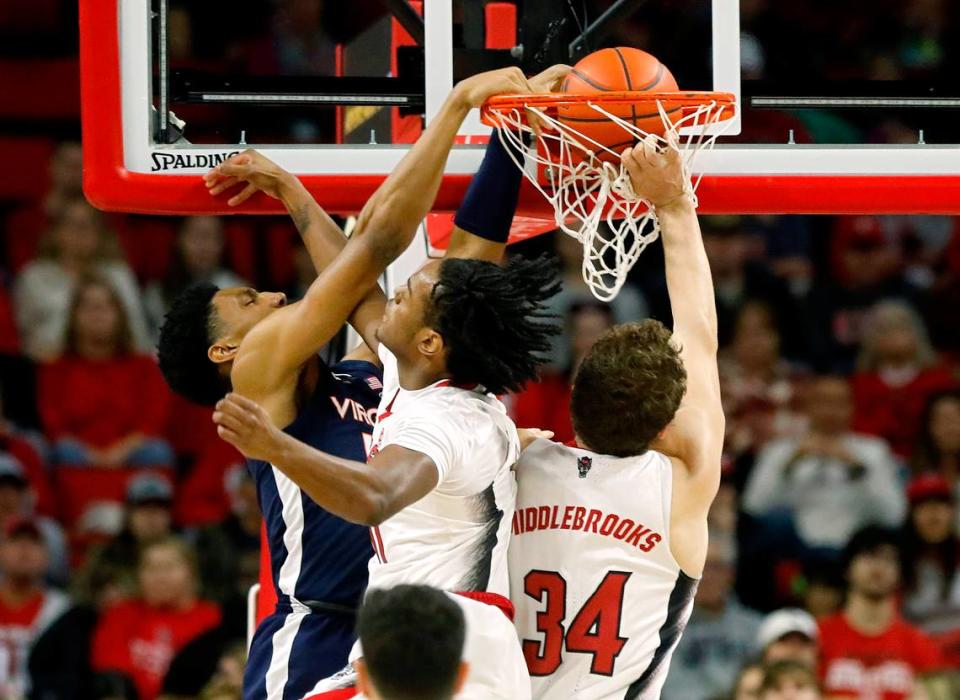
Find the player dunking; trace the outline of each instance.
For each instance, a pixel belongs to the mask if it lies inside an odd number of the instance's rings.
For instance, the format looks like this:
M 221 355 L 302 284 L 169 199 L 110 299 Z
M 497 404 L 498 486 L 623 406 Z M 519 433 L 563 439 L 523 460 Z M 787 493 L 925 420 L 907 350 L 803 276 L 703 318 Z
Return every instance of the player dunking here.
M 718 487 L 724 426 L 716 363 L 717 331 L 712 280 L 693 205 L 684 191 L 680 152 L 670 149 L 661 154 L 651 143 L 642 143 L 622 156 L 635 190 L 653 204 L 661 222 L 667 281 L 674 322 L 673 335 L 656 320 L 616 326 L 601 337 L 582 363 L 574 381 L 571 410 L 578 448 L 536 439 L 518 463 L 518 497 L 510 550 L 511 594 L 517 610 L 516 623 L 532 679 L 534 699 L 647 700 L 659 697 L 673 651 L 687 622 L 707 550 L 707 513 Z
M 373 346 L 386 299 L 375 283 L 384 269 L 409 243 L 416 228 L 432 204 L 454 136 L 466 113 L 493 93 L 534 91 L 519 72 L 512 68 L 476 76 L 460 83 L 425 133 L 363 209 L 349 244 L 297 180 L 258 154 L 246 153 L 215 170 L 207 180 L 214 195 L 243 182 L 245 188 L 230 201 L 236 204 L 260 190 L 283 201 L 300 230 L 316 267 L 323 271 L 299 303 L 286 306 L 283 295 L 208 286 L 191 289 L 175 302 L 163 328 L 159 351 L 161 368 L 174 391 L 201 403 L 213 403 L 231 388 L 262 403 L 270 426 L 282 426 L 285 433 L 347 460 L 363 461 L 382 380 L 373 355 L 362 350 L 329 369 L 315 355 L 349 317 L 356 330 Z M 267 527 L 273 579 L 278 595 L 277 610 L 260 625 L 252 645 L 245 678 L 245 698 L 299 698 L 319 680 L 344 665 L 353 639 L 353 613 L 366 582 L 366 564 L 371 554 L 368 530 L 332 515 L 301 489 L 302 484 L 266 461 L 250 461 Z M 460 230 L 452 249 L 466 256 L 476 247 L 468 232 Z
M 384 367 L 384 389 L 369 463 L 345 459 L 321 452 L 279 431 L 256 403 L 231 393 L 215 414 L 221 435 L 250 457 L 267 461 L 286 474 L 323 508 L 348 520 L 372 526 L 375 554 L 370 565 L 370 587 L 389 587 L 401 583 L 423 583 L 456 593 L 468 623 L 467 658 L 472 670 L 460 698 L 520 700 L 529 696 L 529 680 L 514 630 L 503 611 L 510 611 L 506 555 L 516 491 L 512 467 L 519 455 L 518 432 L 494 394 L 516 389 L 533 376 L 555 328 L 546 322 L 544 302 L 559 290 L 552 263 L 514 259 L 502 267 L 490 261 L 500 259 L 507 239 L 521 177 L 509 156 L 495 139 L 457 216 L 458 227 L 476 234 L 463 250 L 475 259 L 447 259 L 428 263 L 394 294 L 376 331 L 376 346 Z M 500 191 L 502 198 L 494 200 L 484 194 Z M 557 68 L 552 83 L 568 70 Z M 496 204 L 511 195 L 511 206 Z

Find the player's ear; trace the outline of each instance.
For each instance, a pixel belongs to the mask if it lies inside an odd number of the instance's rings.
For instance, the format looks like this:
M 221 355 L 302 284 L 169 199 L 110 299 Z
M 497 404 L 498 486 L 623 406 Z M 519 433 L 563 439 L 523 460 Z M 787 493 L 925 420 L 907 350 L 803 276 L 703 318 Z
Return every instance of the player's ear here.
M 436 330 L 429 328 L 425 328 L 420 331 L 418 342 L 418 349 L 421 354 L 430 359 L 440 356 L 444 352 L 445 346 L 442 336 Z
M 469 663 L 462 660 L 455 680 L 454 687 L 455 695 L 461 691 L 465 684 L 469 675 L 469 669 L 470 671 Z
M 233 344 L 220 342 L 213 345 L 208 348 L 208 358 L 216 364 L 221 364 L 233 360 L 237 352 L 238 346 Z

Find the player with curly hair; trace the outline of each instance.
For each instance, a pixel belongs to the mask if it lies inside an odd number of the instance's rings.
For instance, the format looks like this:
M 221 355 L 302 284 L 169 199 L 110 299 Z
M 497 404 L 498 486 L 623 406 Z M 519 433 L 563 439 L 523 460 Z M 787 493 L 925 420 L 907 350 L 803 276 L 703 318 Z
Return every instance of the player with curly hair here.
M 574 380 L 571 408 L 576 447 L 536 439 L 524 452 L 517 466 L 518 492 L 509 557 L 512 598 L 517 609 L 516 623 L 533 683 L 533 697 L 547 699 L 576 697 L 658 699 L 673 651 L 689 618 L 707 550 L 707 511 L 718 489 L 724 428 L 717 367 L 717 326 L 711 274 L 678 151 L 643 142 L 622 156 L 636 192 L 654 205 L 661 224 L 667 283 L 673 316 L 673 331 L 653 320 L 615 326 L 601 336 L 580 365 Z
M 262 622 L 253 641 L 245 679 L 244 698 L 301 698 L 317 681 L 344 665 L 354 637 L 354 615 L 367 580 L 366 568 L 372 552 L 367 524 L 377 517 L 384 517 L 410 494 L 389 500 L 369 489 L 361 499 L 354 490 L 372 482 L 355 473 L 355 465 L 387 475 L 389 455 L 368 469 L 364 462 L 381 389 L 391 375 L 382 376 L 374 352 L 381 344 L 377 335 L 387 302 L 376 282 L 387 266 L 406 248 L 432 204 L 457 130 L 468 111 L 495 93 L 546 90 L 566 72 L 559 66 L 527 81 L 517 68 L 477 75 L 459 83 L 417 143 L 363 208 L 349 243 L 294 177 L 256 153 L 245 153 L 218 167 L 207 178 L 212 195 L 243 185 L 229 203 L 236 205 L 260 190 L 283 201 L 298 227 L 319 274 L 300 303 L 286 305 L 284 295 L 241 288 L 219 290 L 208 286 L 188 290 L 172 306 L 162 330 L 159 351 L 161 369 L 174 390 L 195 401 L 212 405 L 228 391 L 256 402 L 269 429 L 302 446 L 320 449 L 355 477 L 319 486 L 314 474 L 304 474 L 282 456 L 246 450 L 266 521 L 274 584 L 278 594 L 277 610 Z M 459 220 L 448 255 L 493 258 L 502 255 L 510 225 L 496 241 L 482 230 L 484 221 Z M 348 319 L 366 343 L 332 368 L 319 361 L 317 353 Z M 473 181 L 488 205 L 509 221 L 517 202 L 519 178 L 511 188 L 488 178 Z M 485 160 L 510 160 L 495 138 Z M 424 466 L 396 464 L 394 468 L 412 478 Z M 513 383 L 513 374 L 500 372 L 491 379 Z M 464 265 L 495 266 L 481 261 L 460 261 Z M 220 434 L 230 439 L 225 425 Z

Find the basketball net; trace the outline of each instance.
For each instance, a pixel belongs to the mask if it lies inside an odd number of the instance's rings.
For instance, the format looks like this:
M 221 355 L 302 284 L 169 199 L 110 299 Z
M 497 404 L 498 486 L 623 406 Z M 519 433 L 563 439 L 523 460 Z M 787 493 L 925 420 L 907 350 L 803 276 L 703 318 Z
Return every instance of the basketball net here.
M 620 162 L 620 155 L 548 113 L 546 107 L 524 101 L 522 96 L 513 96 L 512 104 L 499 105 L 496 98 L 486 106 L 487 121 L 498 128 L 500 138 L 516 165 L 552 206 L 558 228 L 579 241 L 583 248 L 582 277 L 597 299 L 607 302 L 615 298 L 644 249 L 660 235 L 660 224 L 652 204 L 634 192 L 629 175 Z M 710 133 L 707 127 L 725 121 L 728 126 L 734 110 L 731 103 L 708 100 L 685 110 L 679 119 L 671 119 L 661 100 L 655 101 L 664 130 L 663 135 L 652 134 L 613 114 L 593 99 L 585 103 L 605 118 L 617 123 L 637 141 L 653 137 L 658 148 L 678 150 L 681 154 L 684 172 L 685 192 L 697 206 L 696 191 L 702 175 L 691 177 L 691 161 L 697 152 L 712 148 L 724 129 Z M 534 113 L 545 127 L 537 136 L 528 122 L 527 113 Z M 534 147 L 527 148 L 525 140 L 532 135 Z M 599 158 L 600 154 L 613 158 L 614 162 Z M 654 101 L 637 97 L 637 103 Z M 547 183 L 541 183 L 541 170 Z

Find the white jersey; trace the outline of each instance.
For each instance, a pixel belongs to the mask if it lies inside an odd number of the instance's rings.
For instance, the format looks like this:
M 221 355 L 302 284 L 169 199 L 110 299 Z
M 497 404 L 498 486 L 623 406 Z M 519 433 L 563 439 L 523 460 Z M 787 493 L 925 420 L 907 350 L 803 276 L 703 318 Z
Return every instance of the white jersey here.
M 508 596 L 507 554 L 517 486 L 511 469 L 518 458 L 520 446 L 517 431 L 500 400 L 481 389 L 457 388 L 445 380 L 414 392 L 400 388 L 396 357 L 381 343 L 379 353 L 384 366 L 383 396 L 374 432 L 371 456 L 393 444 L 428 455 L 437 466 L 438 480 L 433 491 L 371 531 L 375 552 L 369 567 L 369 587 L 388 587 L 402 583 L 427 584 L 450 592 L 483 591 Z
M 672 470 L 668 457 L 653 451 L 635 457 L 615 458 L 538 439 L 524 452 L 517 467 L 519 485 L 510 551 L 511 597 L 516 609 L 516 624 L 531 675 L 534 699 L 619 700 L 651 700 L 659 697 L 672 654 L 690 615 L 698 581 L 683 573 L 671 554 L 669 540 Z

